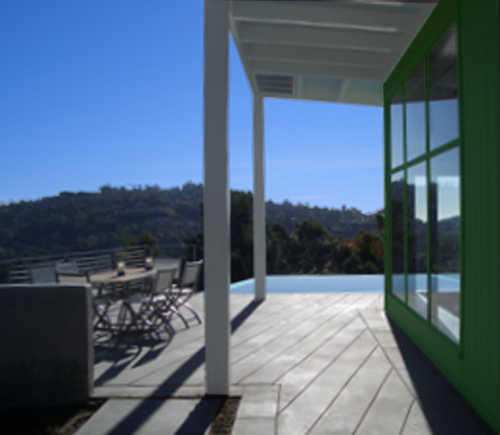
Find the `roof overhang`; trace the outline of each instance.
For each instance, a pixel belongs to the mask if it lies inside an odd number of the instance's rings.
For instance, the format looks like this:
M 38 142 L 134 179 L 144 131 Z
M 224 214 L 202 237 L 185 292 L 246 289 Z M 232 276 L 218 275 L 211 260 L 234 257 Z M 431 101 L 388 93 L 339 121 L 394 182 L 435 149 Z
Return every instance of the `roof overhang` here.
M 265 97 L 332 102 L 373 106 L 383 105 L 382 83 L 432 10 L 436 3 L 414 3 L 403 1 L 352 0 L 347 2 L 329 1 L 290 1 L 230 0 L 229 13 L 230 30 L 252 90 Z

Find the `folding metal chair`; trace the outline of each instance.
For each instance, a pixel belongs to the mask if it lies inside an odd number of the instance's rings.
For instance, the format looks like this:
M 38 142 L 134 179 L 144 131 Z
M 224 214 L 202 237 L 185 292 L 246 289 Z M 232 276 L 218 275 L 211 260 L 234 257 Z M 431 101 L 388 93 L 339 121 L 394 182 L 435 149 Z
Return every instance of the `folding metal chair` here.
M 197 285 L 203 262 L 203 260 L 191 262 L 186 262 L 184 268 L 181 281 L 179 287 L 174 286 L 171 293 L 173 306 L 172 309 L 181 319 L 187 329 L 189 326 L 189 320 L 196 319 L 200 324 L 202 323 L 201 319 L 196 311 L 188 302 L 195 292 L 197 288 Z M 183 307 L 193 314 L 193 317 L 186 319 L 181 311 Z
M 154 285 L 149 294 L 145 295 L 139 293 L 124 299 L 120 308 L 119 317 L 120 330 L 128 331 L 133 329 L 153 334 L 160 338 L 159 330 L 162 325 L 166 328 L 167 332 L 171 335 L 176 334 L 170 322 L 169 310 L 172 303 L 169 294 L 171 290 L 176 268 L 158 270 Z

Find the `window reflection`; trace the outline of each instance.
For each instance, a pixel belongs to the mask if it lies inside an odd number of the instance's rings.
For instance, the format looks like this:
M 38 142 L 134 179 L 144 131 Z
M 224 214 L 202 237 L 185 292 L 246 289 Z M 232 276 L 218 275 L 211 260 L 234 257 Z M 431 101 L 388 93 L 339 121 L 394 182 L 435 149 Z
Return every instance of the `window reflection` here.
M 459 341 L 460 319 L 460 268 L 459 259 L 460 237 L 460 193 L 459 148 L 457 147 L 436 157 L 431 160 L 431 208 L 430 212 L 431 220 L 431 303 L 432 323 L 457 343 Z
M 425 109 L 425 74 L 424 63 L 421 63 L 420 65 L 408 80 L 407 85 L 406 110 L 407 162 L 422 155 L 425 151 L 426 132 Z
M 424 318 L 427 319 L 427 211 L 427 188 L 426 165 L 425 162 L 408 169 L 408 176 L 407 194 L 408 214 L 408 302 L 411 307 Z
M 430 135 L 430 148 L 433 149 L 459 137 L 458 118 L 456 46 L 456 30 L 454 25 L 445 36 L 429 55 L 429 113 Z
M 401 89 L 394 97 L 391 102 L 391 145 L 392 167 L 397 167 L 403 163 L 403 94 Z
M 395 295 L 404 300 L 404 218 L 404 210 L 403 206 L 404 194 L 404 181 L 403 172 L 392 175 L 392 196 L 391 194 L 392 202 L 392 290 Z

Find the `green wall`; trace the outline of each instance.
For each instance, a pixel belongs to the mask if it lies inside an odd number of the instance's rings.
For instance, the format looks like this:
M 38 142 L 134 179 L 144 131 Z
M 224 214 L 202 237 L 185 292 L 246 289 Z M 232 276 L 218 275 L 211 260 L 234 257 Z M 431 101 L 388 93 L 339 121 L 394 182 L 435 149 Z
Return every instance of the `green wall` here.
M 386 312 L 412 339 L 494 429 L 500 434 L 500 206 L 499 77 L 499 3 L 495 0 L 441 0 L 384 83 L 385 109 L 385 201 L 386 219 L 385 226 Z M 457 22 L 460 120 L 461 194 L 462 207 L 461 226 L 461 341 L 458 346 L 434 328 L 391 294 L 391 245 L 389 109 L 390 99 L 438 40 L 451 22 Z

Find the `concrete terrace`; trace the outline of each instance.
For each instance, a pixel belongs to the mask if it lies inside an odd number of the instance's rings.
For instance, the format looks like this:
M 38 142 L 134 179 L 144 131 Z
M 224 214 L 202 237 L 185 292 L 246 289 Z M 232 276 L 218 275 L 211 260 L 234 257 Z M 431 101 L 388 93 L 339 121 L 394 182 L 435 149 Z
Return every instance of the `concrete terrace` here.
M 232 330 L 231 343 L 232 350 L 231 393 L 242 397 L 233 433 L 240 434 L 411 434 L 485 434 L 493 432 L 399 328 L 387 318 L 383 310 L 383 295 L 379 293 L 317 293 L 313 294 L 269 294 L 265 302 L 255 303 L 252 295 L 231 295 Z M 204 326 L 194 324 L 188 330 L 176 322 L 177 333 L 171 341 L 158 343 L 130 341 L 113 348 L 96 346 L 95 383 L 95 397 L 132 400 L 110 400 L 78 433 L 91 433 L 99 427 L 102 433 L 136 433 L 156 419 L 179 415 L 177 397 L 202 397 L 204 393 Z M 188 405 L 186 416 L 203 419 L 212 418 L 205 399 Z M 193 298 L 193 304 L 203 315 L 203 294 Z M 177 417 L 178 421 L 168 420 L 181 431 L 187 422 Z

